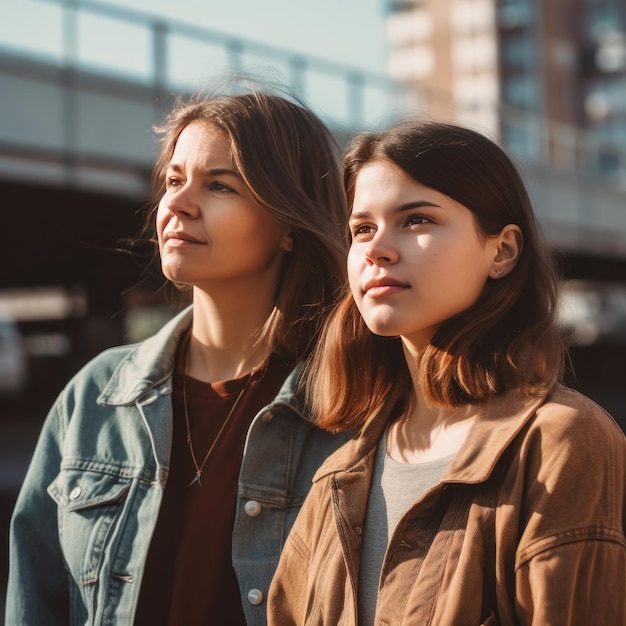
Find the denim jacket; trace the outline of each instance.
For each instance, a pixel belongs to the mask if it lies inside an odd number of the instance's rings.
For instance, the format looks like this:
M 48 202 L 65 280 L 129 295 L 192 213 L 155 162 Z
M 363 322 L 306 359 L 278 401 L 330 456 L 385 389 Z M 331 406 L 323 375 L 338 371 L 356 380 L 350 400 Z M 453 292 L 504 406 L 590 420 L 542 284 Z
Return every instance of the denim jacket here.
M 77 373 L 61 393 L 47 416 L 15 507 L 11 523 L 9 576 L 6 606 L 7 626 L 87 624 L 130 626 L 133 622 L 144 568 L 168 476 L 172 431 L 172 379 L 177 345 L 191 324 L 191 307 L 164 326 L 156 335 L 138 344 L 107 349 Z M 294 393 L 299 371 L 297 367 L 288 377 L 274 402 L 256 415 L 248 432 L 240 474 L 237 509 L 233 538 L 233 563 L 238 577 L 247 621 L 250 625 L 265 624 L 266 594 L 286 536 L 310 487 L 313 474 L 327 456 L 347 439 L 347 435 L 332 435 L 315 427 L 303 412 L 301 401 Z

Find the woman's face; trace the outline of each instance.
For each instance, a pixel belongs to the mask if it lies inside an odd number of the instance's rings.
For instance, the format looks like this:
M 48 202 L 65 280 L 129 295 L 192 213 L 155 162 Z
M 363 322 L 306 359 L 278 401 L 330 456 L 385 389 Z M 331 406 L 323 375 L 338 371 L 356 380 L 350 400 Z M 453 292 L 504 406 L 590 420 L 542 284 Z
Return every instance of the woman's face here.
M 375 161 L 365 165 L 357 175 L 350 224 L 352 242 L 348 257 L 348 275 L 353 296 L 368 328 L 376 334 L 384 336 L 400 336 L 419 350 L 427 344 L 441 323 L 471 306 L 478 298 L 486 282 L 497 251 L 496 238 L 485 238 L 478 233 L 473 215 L 467 208 L 443 194 L 417 182 L 396 165 L 385 161 Z
M 166 172 L 166 190 L 159 204 L 156 221 L 162 269 L 165 276 L 174 282 L 196 286 L 209 292 L 224 286 L 230 289 L 234 286 L 257 291 L 264 288 L 275 290 L 284 251 L 290 249 L 291 241 L 287 228 L 279 224 L 252 198 L 231 157 L 229 138 L 217 126 L 195 120 L 181 132 Z

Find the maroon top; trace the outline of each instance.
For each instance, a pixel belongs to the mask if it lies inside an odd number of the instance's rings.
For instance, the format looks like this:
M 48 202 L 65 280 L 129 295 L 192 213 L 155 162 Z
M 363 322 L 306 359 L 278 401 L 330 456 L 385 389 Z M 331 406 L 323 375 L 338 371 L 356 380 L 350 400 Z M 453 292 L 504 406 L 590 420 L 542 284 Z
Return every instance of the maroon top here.
M 243 388 L 248 385 L 203 469 L 200 487 L 197 483 L 189 486 L 196 472 L 186 440 L 186 429 L 183 399 L 183 365 L 179 354 L 173 381 L 173 442 L 168 482 L 148 556 L 135 624 L 156 626 L 160 624 L 172 626 L 215 625 L 245 625 L 238 584 L 232 564 L 232 534 L 235 516 L 239 473 L 245 440 L 250 423 L 259 410 L 271 402 L 279 391 L 291 368 L 275 355 L 262 368 L 254 372 L 248 383 L 249 375 L 229 381 L 208 383 L 186 376 L 187 406 L 196 461 L 200 465 Z

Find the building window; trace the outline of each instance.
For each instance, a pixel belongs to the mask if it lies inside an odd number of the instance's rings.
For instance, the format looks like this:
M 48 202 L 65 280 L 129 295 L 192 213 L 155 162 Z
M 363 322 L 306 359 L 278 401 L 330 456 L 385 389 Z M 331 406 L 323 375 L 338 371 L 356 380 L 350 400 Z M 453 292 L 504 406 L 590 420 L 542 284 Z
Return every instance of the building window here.
M 501 49 L 502 61 L 505 67 L 510 68 L 520 68 L 534 66 L 537 60 L 536 55 L 536 49 L 531 38 L 526 34 L 517 33 L 519 34 L 510 34 L 503 38 Z
M 500 0 L 497 13 L 498 24 L 503 29 L 507 30 L 529 26 L 534 20 L 535 14 L 534 6 L 532 0 Z
M 508 76 L 503 86 L 503 99 L 506 104 L 513 107 L 531 110 L 536 109 L 539 101 L 539 88 L 535 75 L 527 74 L 516 76 Z

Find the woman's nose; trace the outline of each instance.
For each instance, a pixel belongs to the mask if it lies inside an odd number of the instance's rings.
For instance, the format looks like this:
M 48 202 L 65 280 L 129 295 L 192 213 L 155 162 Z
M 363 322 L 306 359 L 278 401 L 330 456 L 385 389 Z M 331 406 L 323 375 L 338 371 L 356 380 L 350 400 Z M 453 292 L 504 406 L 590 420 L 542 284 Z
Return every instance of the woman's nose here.
M 200 212 L 198 205 L 193 196 L 193 191 L 186 185 L 177 189 L 173 192 L 167 192 L 165 200 L 166 206 L 171 213 L 178 215 L 183 215 L 187 217 L 193 218 L 198 216 Z
M 398 259 L 398 254 L 396 248 L 393 244 L 388 235 L 379 230 L 369 242 L 365 250 L 365 254 L 366 262 L 371 265 L 384 265 L 396 263 Z

